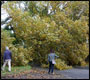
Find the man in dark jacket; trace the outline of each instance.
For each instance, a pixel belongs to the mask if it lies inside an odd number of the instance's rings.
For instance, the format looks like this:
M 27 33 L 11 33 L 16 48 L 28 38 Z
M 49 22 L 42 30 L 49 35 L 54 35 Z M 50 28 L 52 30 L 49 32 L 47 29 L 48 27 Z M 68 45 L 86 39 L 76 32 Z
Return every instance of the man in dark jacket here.
M 3 70 L 4 70 L 7 63 L 8 63 L 8 67 L 9 65 L 8 71 L 11 71 L 11 61 L 12 55 L 8 47 L 6 47 L 6 51 L 4 53 L 3 60 L 4 58 L 4 63 L 2 69 Z

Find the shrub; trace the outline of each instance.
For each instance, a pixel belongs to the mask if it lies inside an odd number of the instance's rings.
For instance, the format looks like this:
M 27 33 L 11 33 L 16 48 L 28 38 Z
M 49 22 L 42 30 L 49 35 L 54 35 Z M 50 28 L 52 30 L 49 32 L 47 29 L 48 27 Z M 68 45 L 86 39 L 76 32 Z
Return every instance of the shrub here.
M 65 64 L 65 62 L 60 59 L 56 59 L 55 69 L 56 68 L 60 70 L 69 69 L 73 68 L 71 67 L 73 66 L 67 66 L 69 65 Z
M 55 68 L 61 70 L 67 69 L 71 69 L 73 67 L 71 66 L 67 66 L 69 65 L 65 64 L 65 62 L 60 59 L 56 59 L 55 62 L 56 60 Z M 41 67 L 45 68 L 49 68 L 49 64 L 42 64 Z

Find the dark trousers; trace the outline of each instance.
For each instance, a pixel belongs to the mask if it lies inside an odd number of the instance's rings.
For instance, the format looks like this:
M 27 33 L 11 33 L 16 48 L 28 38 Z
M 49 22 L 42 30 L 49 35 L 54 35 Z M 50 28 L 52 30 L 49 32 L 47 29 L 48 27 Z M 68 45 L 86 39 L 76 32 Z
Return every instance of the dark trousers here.
M 53 73 L 54 67 L 54 63 L 53 65 L 51 61 L 49 61 L 49 72 L 48 70 L 49 74 L 51 70 L 51 73 Z

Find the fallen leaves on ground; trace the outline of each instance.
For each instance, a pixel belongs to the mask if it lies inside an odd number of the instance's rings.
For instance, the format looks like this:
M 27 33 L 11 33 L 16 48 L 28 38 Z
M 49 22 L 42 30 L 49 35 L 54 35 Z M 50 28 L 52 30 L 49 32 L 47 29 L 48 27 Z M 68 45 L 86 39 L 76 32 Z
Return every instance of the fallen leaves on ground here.
M 17 74 L 12 75 L 2 76 L 3 79 L 58 79 L 63 78 L 65 77 L 60 74 L 56 75 L 58 74 L 50 75 L 49 75 L 47 70 L 33 69 L 32 69 L 29 71 L 30 70 L 26 71 L 20 72 Z

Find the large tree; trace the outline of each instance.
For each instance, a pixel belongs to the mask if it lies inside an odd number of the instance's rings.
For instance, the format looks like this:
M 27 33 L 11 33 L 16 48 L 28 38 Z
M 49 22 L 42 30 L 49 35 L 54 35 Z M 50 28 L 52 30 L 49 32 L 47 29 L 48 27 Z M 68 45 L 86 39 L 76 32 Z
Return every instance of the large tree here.
M 47 54 L 48 54 L 50 49 L 52 48 L 55 50 L 56 54 L 60 56 L 60 60 L 61 58 L 66 64 L 73 65 L 79 65 L 83 63 L 81 62 L 84 62 L 89 53 L 89 50 L 87 46 L 86 40 L 89 39 L 89 25 L 88 27 L 89 21 L 88 23 L 89 17 L 89 6 L 88 1 L 38 1 L 40 2 L 34 1 L 28 1 L 23 3 L 25 6 L 25 8 L 18 8 L 17 5 L 20 2 L 15 1 L 9 2 L 9 1 L 3 5 L 3 7 L 8 13 L 12 18 L 12 20 L 10 23 L 10 24 L 13 28 L 14 32 L 15 35 L 18 40 L 18 44 L 24 43 L 24 45 L 27 49 L 32 48 L 33 50 L 33 54 L 31 54 L 33 61 L 39 63 L 39 64 L 46 63 L 47 59 Z M 26 53 L 27 55 L 30 53 Z

